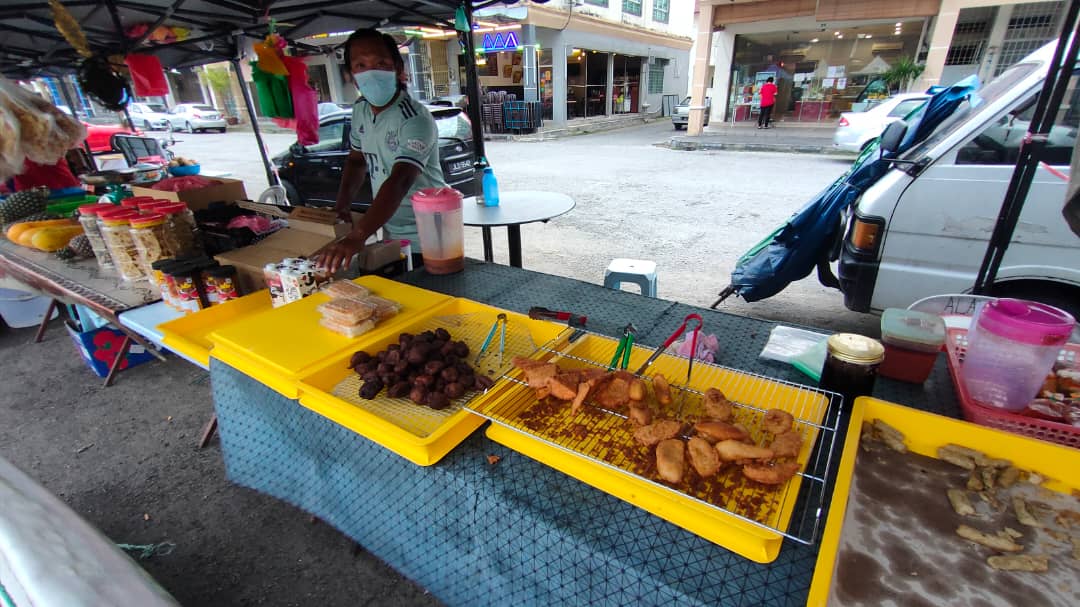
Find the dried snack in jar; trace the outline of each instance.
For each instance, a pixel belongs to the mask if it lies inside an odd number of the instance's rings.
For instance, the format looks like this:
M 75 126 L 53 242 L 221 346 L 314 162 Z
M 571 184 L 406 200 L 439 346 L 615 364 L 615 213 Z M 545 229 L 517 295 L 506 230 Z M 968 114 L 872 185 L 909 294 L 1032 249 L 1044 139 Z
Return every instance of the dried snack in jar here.
M 348 280 L 340 280 L 329 283 L 322 288 L 322 292 L 333 298 L 363 299 L 371 296 L 371 292 L 367 288 Z
M 375 306 L 369 303 L 345 298 L 337 298 L 321 304 L 317 309 L 325 319 L 341 325 L 355 325 L 372 318 L 376 311 Z

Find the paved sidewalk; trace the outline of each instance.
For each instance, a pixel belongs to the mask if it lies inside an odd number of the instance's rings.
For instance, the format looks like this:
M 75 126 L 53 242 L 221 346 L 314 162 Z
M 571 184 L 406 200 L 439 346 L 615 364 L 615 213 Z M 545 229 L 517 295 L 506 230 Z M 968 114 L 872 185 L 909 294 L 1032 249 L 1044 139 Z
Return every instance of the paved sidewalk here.
M 798 122 L 780 121 L 768 129 L 757 129 L 754 122 L 741 122 L 734 125 L 730 123 L 711 123 L 700 136 L 687 136 L 684 131 L 674 131 L 667 144 L 671 149 L 684 150 L 722 150 L 784 152 L 839 155 L 854 157 L 856 154 L 835 149 L 832 140 L 835 124 L 831 122 L 812 125 Z

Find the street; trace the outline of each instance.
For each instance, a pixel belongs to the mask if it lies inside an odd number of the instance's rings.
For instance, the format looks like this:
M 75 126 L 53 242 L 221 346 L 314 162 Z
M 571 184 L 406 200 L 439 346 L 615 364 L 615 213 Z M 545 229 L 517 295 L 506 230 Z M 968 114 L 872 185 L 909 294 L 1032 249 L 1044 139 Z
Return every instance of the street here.
M 486 142 L 486 152 L 503 190 L 548 190 L 569 194 L 577 203 L 575 210 L 546 224 L 529 224 L 522 227 L 524 267 L 600 284 L 609 261 L 616 257 L 654 260 L 658 267 L 659 297 L 707 307 L 725 285 L 738 258 L 849 167 L 851 159 L 800 154 L 737 152 L 674 151 L 654 145 L 666 141 L 673 131 L 669 121 L 661 120 L 645 126 L 542 142 Z M 813 274 L 770 299 L 750 304 L 732 296 L 720 308 L 736 314 L 874 335 L 878 333 L 878 317 L 847 311 L 839 291 L 822 287 Z M 245 181 L 249 197 L 255 198 L 267 185 L 253 132 L 236 130 L 225 134 L 177 134 L 176 154 L 199 160 L 204 169 L 226 170 Z M 466 228 L 466 255 L 482 259 L 480 228 Z M 286 134 L 265 135 L 271 157 L 284 150 L 296 139 Z M 508 263 L 505 230 L 494 229 L 495 261 Z

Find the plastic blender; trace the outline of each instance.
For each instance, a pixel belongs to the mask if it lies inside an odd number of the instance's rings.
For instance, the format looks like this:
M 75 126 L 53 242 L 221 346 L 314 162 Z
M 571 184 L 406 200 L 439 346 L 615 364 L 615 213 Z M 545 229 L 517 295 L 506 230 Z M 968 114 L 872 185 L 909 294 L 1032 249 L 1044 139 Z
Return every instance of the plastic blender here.
M 968 335 L 968 347 L 959 373 L 971 398 L 981 405 L 1013 411 L 1023 410 L 1036 395 L 1046 376 L 1050 372 L 1062 346 L 1067 342 L 1076 320 L 1068 313 L 1049 305 L 1017 299 L 1001 299 L 985 304 L 976 318 Z
M 425 269 L 431 274 L 448 274 L 464 270 L 464 228 L 462 212 L 462 193 L 450 187 L 421 189 L 411 196 Z

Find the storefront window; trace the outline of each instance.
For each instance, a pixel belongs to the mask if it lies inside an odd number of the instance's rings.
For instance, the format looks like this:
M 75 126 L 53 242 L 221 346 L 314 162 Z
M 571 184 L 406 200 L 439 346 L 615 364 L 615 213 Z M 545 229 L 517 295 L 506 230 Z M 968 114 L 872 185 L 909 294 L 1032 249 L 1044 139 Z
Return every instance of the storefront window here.
M 729 115 L 737 121 L 754 120 L 760 109 L 759 88 L 769 76 L 773 77 L 778 88 L 773 114 L 773 120 L 823 122 L 836 120 L 841 112 L 866 110 L 891 94 L 881 77 L 898 59 L 915 57 L 923 21 L 916 20 L 896 23 L 852 26 L 838 29 L 777 32 L 736 36 L 729 102 Z
M 649 94 L 663 94 L 664 90 L 664 73 L 667 62 L 667 59 L 654 59 L 652 63 L 649 67 L 648 90 Z
M 653 7 L 653 20 L 657 22 L 668 23 L 669 19 L 669 12 L 670 0 L 654 0 Z
M 543 119 L 548 120 L 553 120 L 553 100 L 554 96 L 553 75 L 553 54 L 551 49 L 540 49 L 538 56 L 538 76 L 539 96 L 541 103 Z
M 623 12 L 637 16 L 642 16 L 642 4 L 641 0 L 623 0 Z
M 583 0 L 587 4 L 603 7 L 608 7 L 608 0 Z

